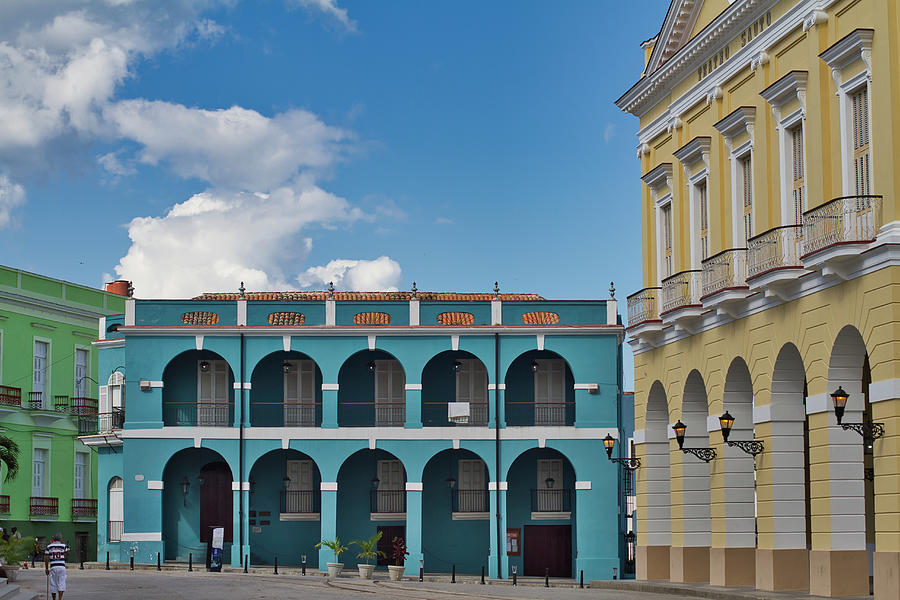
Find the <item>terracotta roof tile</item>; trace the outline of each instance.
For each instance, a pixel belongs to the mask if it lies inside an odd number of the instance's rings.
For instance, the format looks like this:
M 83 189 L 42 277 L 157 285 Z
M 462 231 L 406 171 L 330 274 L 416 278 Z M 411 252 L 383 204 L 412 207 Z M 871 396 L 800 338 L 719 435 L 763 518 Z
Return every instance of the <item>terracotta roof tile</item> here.
M 474 324 L 474 314 L 467 312 L 444 312 L 437 315 L 437 322 L 441 325 L 461 325 L 465 326 Z
M 528 312 L 523 314 L 522 315 L 522 322 L 527 325 L 550 325 L 559 323 L 560 318 L 558 314 L 553 312 Z
M 213 312 L 198 311 L 196 312 L 186 312 L 181 315 L 181 320 L 184 325 L 214 325 L 218 323 L 219 319 L 219 315 Z
M 247 300 L 262 301 L 276 301 L 319 302 L 327 299 L 328 293 L 324 291 L 285 291 L 281 292 L 247 292 L 245 296 Z M 416 293 L 418 300 L 426 302 L 471 302 L 476 301 L 483 302 L 492 300 L 494 295 L 490 293 L 420 292 Z M 335 301 L 409 301 L 412 296 L 412 292 L 334 292 Z M 196 296 L 192 300 L 207 301 L 237 301 L 240 295 L 236 292 L 213 292 Z M 501 301 L 543 301 L 546 299 L 537 294 L 508 293 L 499 295 Z
M 392 319 L 388 313 L 378 312 L 361 312 L 354 315 L 353 320 L 354 324 L 359 325 L 389 325 Z
M 268 322 L 270 325 L 289 326 L 299 326 L 304 324 L 306 319 L 305 314 L 298 312 L 277 312 L 268 314 Z

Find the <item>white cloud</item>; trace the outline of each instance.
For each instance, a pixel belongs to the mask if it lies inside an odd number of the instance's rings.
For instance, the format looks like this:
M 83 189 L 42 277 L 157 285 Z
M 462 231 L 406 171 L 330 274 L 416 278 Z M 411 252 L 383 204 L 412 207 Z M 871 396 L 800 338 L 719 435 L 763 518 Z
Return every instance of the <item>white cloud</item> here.
M 23 186 L 10 180 L 8 176 L 4 175 L 0 175 L 0 229 L 8 227 L 12 220 L 12 210 L 25 203 L 26 194 Z
M 339 7 L 336 0 L 294 0 L 294 3 L 308 10 L 315 9 L 337 21 L 350 32 L 356 32 L 356 23 L 349 18 L 347 10 Z
M 123 162 L 119 157 L 121 152 L 111 152 L 97 157 L 97 163 L 111 174 L 118 177 L 131 175 L 137 172 L 136 168 L 128 162 Z
M 325 287 L 332 281 L 337 289 L 355 291 L 397 291 L 399 285 L 402 281 L 402 270 L 398 262 L 386 256 L 382 256 L 374 260 L 361 260 L 339 259 L 333 260 L 322 266 L 310 267 L 296 279 L 302 287 Z
M 450 225 L 455 223 L 454 219 L 446 217 L 439 217 L 435 219 L 435 224 L 444 225 Z
M 605 128 L 603 134 L 603 138 L 605 143 L 609 143 L 614 135 L 615 125 L 612 123 L 608 123 Z

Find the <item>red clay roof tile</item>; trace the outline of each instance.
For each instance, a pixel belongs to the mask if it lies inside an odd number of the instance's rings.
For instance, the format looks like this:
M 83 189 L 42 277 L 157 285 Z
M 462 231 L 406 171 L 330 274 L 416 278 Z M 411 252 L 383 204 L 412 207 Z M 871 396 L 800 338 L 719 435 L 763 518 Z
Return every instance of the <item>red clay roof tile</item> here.
M 245 296 L 247 300 L 262 301 L 276 301 L 319 302 L 327 299 L 328 293 L 324 291 L 285 291 L 281 292 L 247 292 Z M 471 302 L 478 301 L 483 302 L 492 300 L 494 295 L 490 293 L 420 292 L 416 293 L 418 300 L 426 302 Z M 412 292 L 334 292 L 335 301 L 409 301 L 412 297 Z M 239 294 L 235 292 L 215 292 L 201 294 L 192 299 L 203 301 L 234 301 L 239 299 Z M 537 294 L 508 293 L 499 295 L 501 301 L 543 301 L 546 299 Z

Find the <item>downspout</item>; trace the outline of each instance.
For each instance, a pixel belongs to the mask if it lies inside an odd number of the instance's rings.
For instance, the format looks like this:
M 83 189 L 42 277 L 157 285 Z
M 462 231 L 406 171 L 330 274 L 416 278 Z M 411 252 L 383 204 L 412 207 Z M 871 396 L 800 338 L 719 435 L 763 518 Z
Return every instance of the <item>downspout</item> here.
M 497 559 L 498 567 L 497 574 L 498 580 L 502 575 L 502 554 L 501 550 L 505 542 L 502 534 L 501 521 L 500 517 L 501 513 L 500 490 L 500 438 L 499 413 L 499 333 L 494 333 L 495 349 L 495 384 L 494 388 L 495 404 L 495 463 L 496 483 L 495 487 L 496 501 L 496 511 L 497 535 L 498 544 L 497 553 Z
M 240 408 L 239 415 L 240 419 L 239 430 L 239 493 L 240 551 L 241 563 L 243 566 L 245 557 L 243 556 L 244 538 L 244 530 L 243 526 L 244 518 L 244 499 L 243 495 L 244 469 L 244 463 L 243 459 L 244 451 L 244 425 L 243 418 L 245 394 L 244 386 L 245 372 L 245 345 L 244 334 L 241 332 L 240 339 Z

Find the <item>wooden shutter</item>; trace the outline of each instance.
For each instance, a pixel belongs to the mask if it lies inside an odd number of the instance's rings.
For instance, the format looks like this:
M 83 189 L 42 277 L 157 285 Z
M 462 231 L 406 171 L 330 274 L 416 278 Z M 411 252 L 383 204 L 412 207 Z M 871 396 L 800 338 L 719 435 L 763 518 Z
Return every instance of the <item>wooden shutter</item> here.
M 705 181 L 697 187 L 699 199 L 700 225 L 700 239 L 701 261 L 709 256 L 708 204 L 707 185 Z
M 294 404 L 299 402 L 300 394 L 300 378 L 301 376 L 299 368 L 298 361 L 286 361 L 290 368 L 289 372 L 283 373 L 284 399 L 284 404 Z
M 214 394 L 213 398 L 216 403 L 228 403 L 228 367 L 226 362 L 221 360 L 212 361 L 212 366 L 211 371 L 214 371 Z
M 123 480 L 118 477 L 114 477 L 109 486 L 108 520 L 114 522 L 120 522 L 124 520 L 123 487 Z
M 472 402 L 471 393 L 472 385 L 471 381 L 472 375 L 472 365 L 470 360 L 460 360 L 461 367 L 456 374 L 456 402 Z
M 741 160 L 742 182 L 743 216 L 743 224 L 745 240 L 749 240 L 752 236 L 752 164 L 750 156 Z
M 109 390 L 110 386 L 98 386 L 99 414 L 107 414 L 112 412 L 111 408 Z
M 87 462 L 87 454 L 80 452 L 75 452 L 75 467 L 74 490 L 74 497 L 79 499 L 85 498 L 86 479 L 88 475 Z
M 35 448 L 33 451 L 33 468 L 32 491 L 32 496 L 44 497 L 46 489 L 46 474 L 47 450 L 42 448 Z
M 313 404 L 315 400 L 315 393 L 314 389 L 315 379 L 315 365 L 313 361 L 309 360 L 298 361 L 299 387 L 299 398 L 301 403 Z
M 792 154 L 792 189 L 793 203 L 794 225 L 802 225 L 802 215 L 805 208 L 805 180 L 803 134 L 802 124 L 791 130 Z
M 669 203 L 661 208 L 663 225 L 664 261 L 663 278 L 673 275 L 673 246 L 672 223 L 672 205 Z
M 75 384 L 74 389 L 76 397 L 86 397 L 87 355 L 87 351 L 83 349 L 76 349 L 75 360 Z
M 852 134 L 855 182 L 856 196 L 867 195 L 871 193 L 870 174 L 870 151 L 868 92 L 864 87 L 851 95 L 852 115 Z
M 214 375 L 214 367 L 211 360 L 210 362 L 210 368 L 205 373 L 200 367 L 200 360 L 198 363 L 198 403 L 211 403 L 213 399 Z

